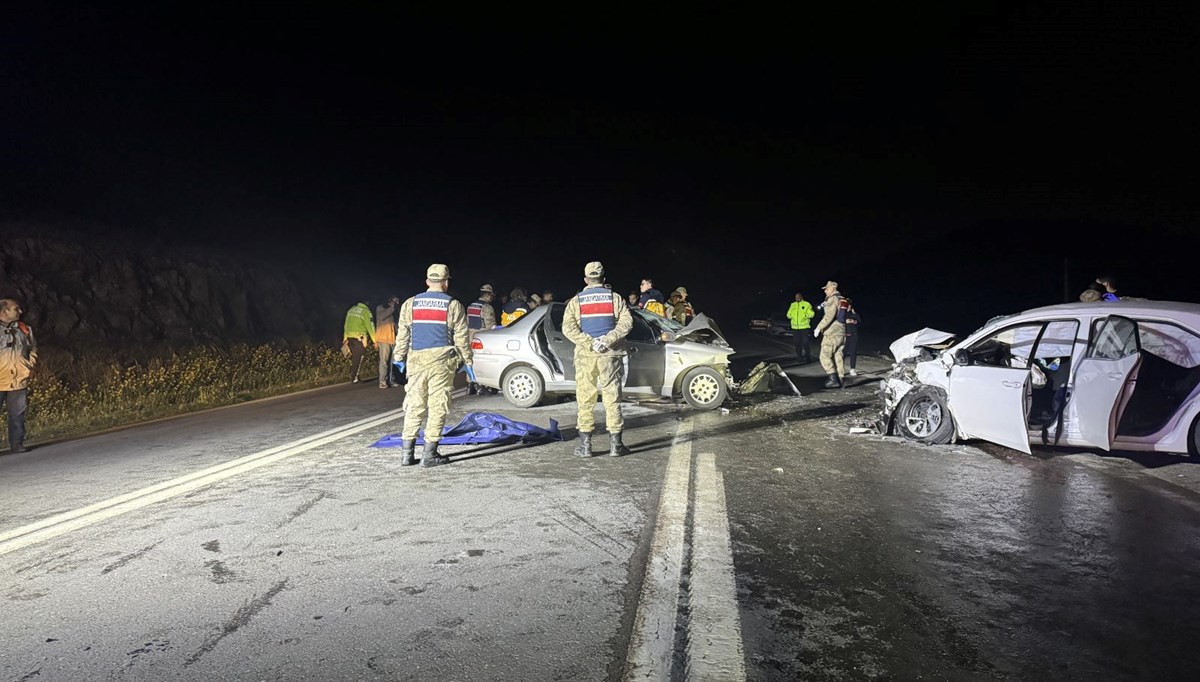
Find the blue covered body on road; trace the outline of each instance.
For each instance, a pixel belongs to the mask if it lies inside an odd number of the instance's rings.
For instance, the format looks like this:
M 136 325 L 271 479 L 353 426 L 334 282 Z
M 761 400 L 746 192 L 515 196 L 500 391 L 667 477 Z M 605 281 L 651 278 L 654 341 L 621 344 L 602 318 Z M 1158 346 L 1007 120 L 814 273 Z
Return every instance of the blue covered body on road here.
M 563 440 L 556 420 L 551 419 L 549 429 L 522 422 L 517 422 L 498 414 L 478 412 L 472 412 L 465 415 L 457 424 L 444 428 L 440 445 L 502 444 L 537 444 Z M 390 434 L 376 442 L 370 447 L 399 447 L 402 439 L 400 434 Z M 416 440 L 416 444 L 423 444 L 425 432 L 421 431 Z

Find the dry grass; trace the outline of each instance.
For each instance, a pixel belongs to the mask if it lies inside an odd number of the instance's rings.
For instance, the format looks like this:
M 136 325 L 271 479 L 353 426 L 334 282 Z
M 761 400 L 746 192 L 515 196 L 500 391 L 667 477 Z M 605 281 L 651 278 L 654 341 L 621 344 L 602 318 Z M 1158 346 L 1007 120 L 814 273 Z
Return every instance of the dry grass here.
M 320 343 L 295 346 L 271 344 L 258 346 L 238 345 L 226 348 L 200 347 L 165 353 L 144 362 L 125 366 L 108 361 L 41 362 L 30 387 L 26 442 L 32 443 L 93 432 L 102 429 L 331 384 L 347 380 L 349 363 L 337 349 Z M 363 360 L 365 371 L 373 367 L 374 350 Z M 0 424 L 8 419 L 0 408 Z

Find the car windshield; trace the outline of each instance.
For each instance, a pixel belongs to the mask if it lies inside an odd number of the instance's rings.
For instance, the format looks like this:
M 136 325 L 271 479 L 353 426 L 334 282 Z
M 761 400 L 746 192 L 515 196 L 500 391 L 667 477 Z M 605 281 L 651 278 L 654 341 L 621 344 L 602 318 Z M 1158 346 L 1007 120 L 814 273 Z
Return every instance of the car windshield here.
M 684 328 L 684 324 L 683 326 L 673 319 L 651 314 L 654 320 L 654 322 L 660 325 L 668 331 L 676 333 Z

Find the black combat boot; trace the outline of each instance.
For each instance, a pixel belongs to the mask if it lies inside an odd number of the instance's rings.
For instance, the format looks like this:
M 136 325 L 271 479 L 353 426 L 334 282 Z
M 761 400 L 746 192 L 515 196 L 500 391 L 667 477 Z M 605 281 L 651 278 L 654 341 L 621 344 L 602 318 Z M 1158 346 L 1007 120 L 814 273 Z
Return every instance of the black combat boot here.
M 579 432 L 579 438 L 574 450 L 574 455 L 581 457 L 590 457 L 594 456 L 592 449 L 592 432 Z
M 841 384 L 836 374 L 827 374 L 827 380 L 824 385 L 825 388 L 839 388 Z
M 402 453 L 401 466 L 410 466 L 415 464 L 415 440 L 402 440 L 401 443 Z
M 434 441 L 426 441 L 421 461 L 421 466 L 425 468 L 447 464 L 449 463 L 449 458 L 444 456 L 438 456 L 437 451 L 438 442 Z
M 609 456 L 615 457 L 629 455 L 631 452 L 628 447 L 623 444 L 621 432 L 610 433 L 610 449 Z

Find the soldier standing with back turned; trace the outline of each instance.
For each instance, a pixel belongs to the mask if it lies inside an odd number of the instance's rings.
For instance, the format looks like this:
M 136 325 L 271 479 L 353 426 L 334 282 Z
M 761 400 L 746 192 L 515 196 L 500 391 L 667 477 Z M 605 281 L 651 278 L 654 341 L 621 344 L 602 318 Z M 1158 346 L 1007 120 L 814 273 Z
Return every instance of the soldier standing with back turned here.
M 629 455 L 629 450 L 622 442 L 623 419 L 619 405 L 623 370 L 624 340 L 632 328 L 632 317 L 622 297 L 604 286 L 604 270 L 601 262 L 591 262 L 585 268 L 585 288 L 567 303 L 563 321 L 563 332 L 575 345 L 574 357 L 578 408 L 577 426 L 580 440 L 573 453 L 580 457 L 592 457 L 591 438 L 594 427 L 594 407 L 598 392 L 602 395 L 606 413 L 606 425 L 611 437 L 610 456 Z
M 438 455 L 437 448 L 450 406 L 454 375 L 461 365 L 471 366 L 473 361 L 465 310 L 462 304 L 447 294 L 450 276 L 448 266 L 434 263 L 428 268 L 426 283 L 428 290 L 405 301 L 401 308 L 394 352 L 397 363 L 403 372 L 407 359 L 408 381 L 404 404 L 405 418 L 402 433 L 402 466 L 415 464 L 415 440 L 427 415 L 424 452 L 421 461 L 423 468 L 449 463 L 448 457 Z

